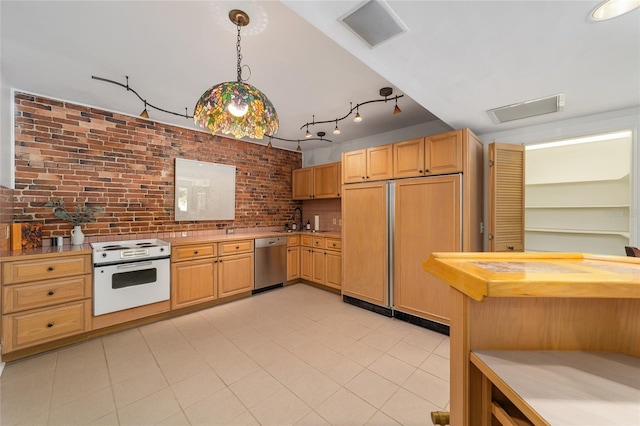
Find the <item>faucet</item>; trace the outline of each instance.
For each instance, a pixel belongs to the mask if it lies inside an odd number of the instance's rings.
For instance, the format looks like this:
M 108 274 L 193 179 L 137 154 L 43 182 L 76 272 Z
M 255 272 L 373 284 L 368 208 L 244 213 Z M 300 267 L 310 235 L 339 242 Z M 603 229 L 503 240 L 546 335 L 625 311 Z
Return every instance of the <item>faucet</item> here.
M 296 224 L 296 212 L 299 212 L 300 224 L 300 225 L 297 230 L 302 230 L 303 226 L 303 222 L 302 209 L 299 207 L 295 207 L 294 210 L 292 218 L 293 224 Z

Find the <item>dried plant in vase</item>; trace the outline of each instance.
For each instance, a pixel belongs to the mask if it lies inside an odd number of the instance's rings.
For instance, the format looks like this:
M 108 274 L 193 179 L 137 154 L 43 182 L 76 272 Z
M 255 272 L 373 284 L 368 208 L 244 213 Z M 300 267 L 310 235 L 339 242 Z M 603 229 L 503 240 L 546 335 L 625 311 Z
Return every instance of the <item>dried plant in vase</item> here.
M 74 228 L 71 233 L 71 241 L 73 245 L 79 245 L 83 243 L 84 239 L 84 235 L 81 229 L 81 225 L 95 220 L 95 215 L 103 212 L 102 207 L 88 207 L 85 205 L 77 205 L 75 210 L 68 210 L 62 198 L 58 201 L 48 201 L 43 205 L 49 207 L 54 207 L 54 214 L 56 218 L 63 220 L 71 224 Z

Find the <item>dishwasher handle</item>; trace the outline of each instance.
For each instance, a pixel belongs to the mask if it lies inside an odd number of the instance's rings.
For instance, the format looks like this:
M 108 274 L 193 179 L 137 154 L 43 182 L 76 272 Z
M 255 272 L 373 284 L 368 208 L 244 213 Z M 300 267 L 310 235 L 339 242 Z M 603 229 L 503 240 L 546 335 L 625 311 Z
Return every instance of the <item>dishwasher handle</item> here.
M 261 238 L 255 239 L 255 249 L 275 246 L 286 245 L 287 241 L 285 237 L 272 237 L 270 238 Z

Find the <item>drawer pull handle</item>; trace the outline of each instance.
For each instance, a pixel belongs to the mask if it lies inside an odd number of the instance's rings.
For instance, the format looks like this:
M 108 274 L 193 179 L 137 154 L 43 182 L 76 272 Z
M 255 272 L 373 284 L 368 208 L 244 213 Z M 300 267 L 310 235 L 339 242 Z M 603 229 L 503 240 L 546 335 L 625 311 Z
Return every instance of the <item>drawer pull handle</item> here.
M 52 292 L 51 290 L 47 293 L 48 295 L 49 296 L 53 296 L 55 294 L 53 290 Z
M 47 269 L 49 271 L 54 271 L 55 268 L 53 266 L 49 266 Z
M 199 253 L 196 249 L 196 251 L 194 251 L 194 254 L 197 255 Z
M 334 243 L 332 243 L 332 246 L 334 247 L 337 245 Z
M 54 323 L 48 323 L 47 326 L 47 328 L 52 328 L 54 325 Z
M 238 246 L 237 246 L 235 247 L 237 251 L 240 247 Z

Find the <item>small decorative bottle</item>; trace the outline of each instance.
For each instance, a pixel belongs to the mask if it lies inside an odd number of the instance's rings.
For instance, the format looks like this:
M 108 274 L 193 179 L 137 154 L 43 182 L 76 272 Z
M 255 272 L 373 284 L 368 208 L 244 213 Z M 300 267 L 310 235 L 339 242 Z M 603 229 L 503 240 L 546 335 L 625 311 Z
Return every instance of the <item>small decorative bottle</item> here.
M 307 230 L 311 230 L 311 225 L 309 219 L 306 224 L 306 228 Z

